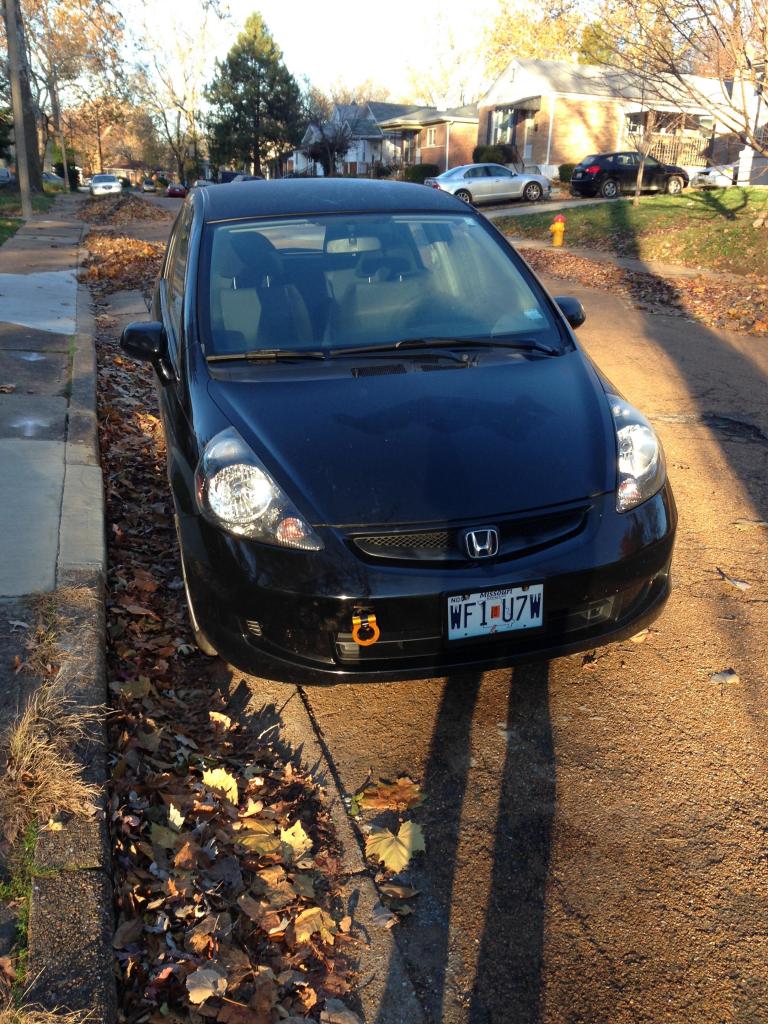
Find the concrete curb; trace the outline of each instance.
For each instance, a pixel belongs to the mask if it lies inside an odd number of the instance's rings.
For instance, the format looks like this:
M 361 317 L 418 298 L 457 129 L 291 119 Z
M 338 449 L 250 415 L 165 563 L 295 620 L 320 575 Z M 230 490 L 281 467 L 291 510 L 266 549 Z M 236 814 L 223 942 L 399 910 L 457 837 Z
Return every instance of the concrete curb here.
M 27 998 L 51 1010 L 57 1007 L 92 1011 L 95 1020 L 108 1024 L 117 1018 L 117 1001 L 111 942 L 114 931 L 110 846 L 106 818 L 107 745 L 105 720 L 101 715 L 99 726 L 75 754 L 84 767 L 86 778 L 98 786 L 101 794 L 95 814 L 71 818 L 60 831 L 42 831 L 37 844 L 30 912 L 28 976 L 34 980 Z M 63 625 L 58 642 L 63 655 L 57 684 L 78 707 L 103 707 L 106 698 L 105 625 L 104 595 L 106 564 L 103 483 L 100 464 L 96 406 L 96 382 L 95 328 L 87 287 L 77 284 L 76 333 L 72 340 L 64 483 L 60 521 L 55 594 Z M 86 229 L 81 227 L 80 244 Z

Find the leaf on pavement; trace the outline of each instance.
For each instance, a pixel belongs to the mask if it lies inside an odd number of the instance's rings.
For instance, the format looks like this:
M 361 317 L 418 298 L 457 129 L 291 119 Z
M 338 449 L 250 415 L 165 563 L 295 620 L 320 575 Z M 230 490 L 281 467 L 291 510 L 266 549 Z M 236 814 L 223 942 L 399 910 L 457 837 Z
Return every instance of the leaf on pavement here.
M 742 591 L 745 591 L 751 588 L 751 584 L 745 580 L 733 577 L 726 573 L 718 567 L 716 567 L 716 571 L 720 574 L 721 579 L 738 589 Z
M 412 779 L 404 775 L 399 777 L 395 783 L 391 783 L 381 780 L 375 785 L 365 790 L 360 797 L 358 802 L 364 809 L 389 809 L 399 811 L 404 811 L 417 806 L 422 803 L 424 798 L 420 788 Z
M 388 870 L 396 873 L 405 869 L 414 853 L 425 851 L 423 832 L 420 825 L 408 820 L 401 825 L 396 836 L 390 830 L 383 828 L 373 828 L 366 840 L 366 856 L 381 861 Z
M 238 802 L 238 790 L 236 778 L 223 768 L 218 768 L 211 770 L 207 770 L 203 772 L 203 782 L 206 787 L 236 805 Z
M 392 928 L 397 922 L 397 918 L 394 913 L 380 903 L 376 903 L 372 911 L 372 920 L 375 925 L 388 929 Z
M 334 936 L 337 932 L 337 928 L 333 918 L 319 907 L 311 907 L 301 912 L 289 927 L 286 933 L 286 940 L 292 948 L 309 941 L 312 935 L 319 934 L 322 940 L 331 946 L 334 942 Z
M 172 803 L 169 805 L 168 816 L 169 826 L 178 832 L 184 824 L 185 818 L 184 814 Z
M 768 520 L 749 520 L 744 518 L 740 518 L 735 521 L 733 525 L 738 529 L 743 530 L 758 528 L 768 528 Z
M 347 1008 L 341 1000 L 335 999 L 326 999 L 325 1007 L 321 1014 L 320 1018 L 321 1024 L 362 1024 L 361 1018 L 355 1013 Z
M 718 684 L 722 687 L 725 684 L 735 684 L 740 682 L 740 678 L 736 671 L 730 668 L 717 672 L 710 675 L 710 682 Z
M 214 996 L 224 995 L 227 988 L 227 978 L 212 968 L 199 968 L 186 978 L 186 985 L 190 1002 L 197 1006 Z

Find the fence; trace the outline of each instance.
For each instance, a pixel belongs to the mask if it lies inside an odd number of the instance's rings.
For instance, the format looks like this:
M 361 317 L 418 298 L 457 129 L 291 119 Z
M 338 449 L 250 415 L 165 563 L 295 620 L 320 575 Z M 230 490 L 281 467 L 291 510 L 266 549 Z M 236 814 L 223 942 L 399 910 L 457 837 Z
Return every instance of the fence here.
M 703 166 L 707 164 L 711 148 L 711 143 L 709 139 L 699 135 L 670 135 L 657 133 L 652 135 L 652 143 L 648 154 L 661 162 L 683 166 Z M 641 141 L 641 135 L 631 133 L 630 138 L 639 148 Z

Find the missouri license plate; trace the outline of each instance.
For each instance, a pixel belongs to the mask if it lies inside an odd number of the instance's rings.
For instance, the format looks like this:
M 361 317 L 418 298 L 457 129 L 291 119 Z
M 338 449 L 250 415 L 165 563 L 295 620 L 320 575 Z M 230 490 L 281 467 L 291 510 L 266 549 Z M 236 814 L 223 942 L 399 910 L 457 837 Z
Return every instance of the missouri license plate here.
M 448 640 L 497 634 L 510 631 L 537 628 L 543 625 L 543 583 L 451 596 L 447 600 L 448 624 Z

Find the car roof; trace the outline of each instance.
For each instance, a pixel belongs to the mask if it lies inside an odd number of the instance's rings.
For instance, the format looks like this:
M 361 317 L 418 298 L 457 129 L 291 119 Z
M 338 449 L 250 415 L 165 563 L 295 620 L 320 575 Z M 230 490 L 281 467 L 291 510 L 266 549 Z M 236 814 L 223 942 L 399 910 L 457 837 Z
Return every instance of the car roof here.
M 237 190 L 217 186 L 198 191 L 193 201 L 202 207 L 204 219 L 208 222 L 228 219 L 291 215 L 317 215 L 338 213 L 456 211 L 468 212 L 466 206 L 446 193 L 418 184 L 359 179 L 327 178 L 306 179 L 279 179 L 268 181 L 242 182 Z

